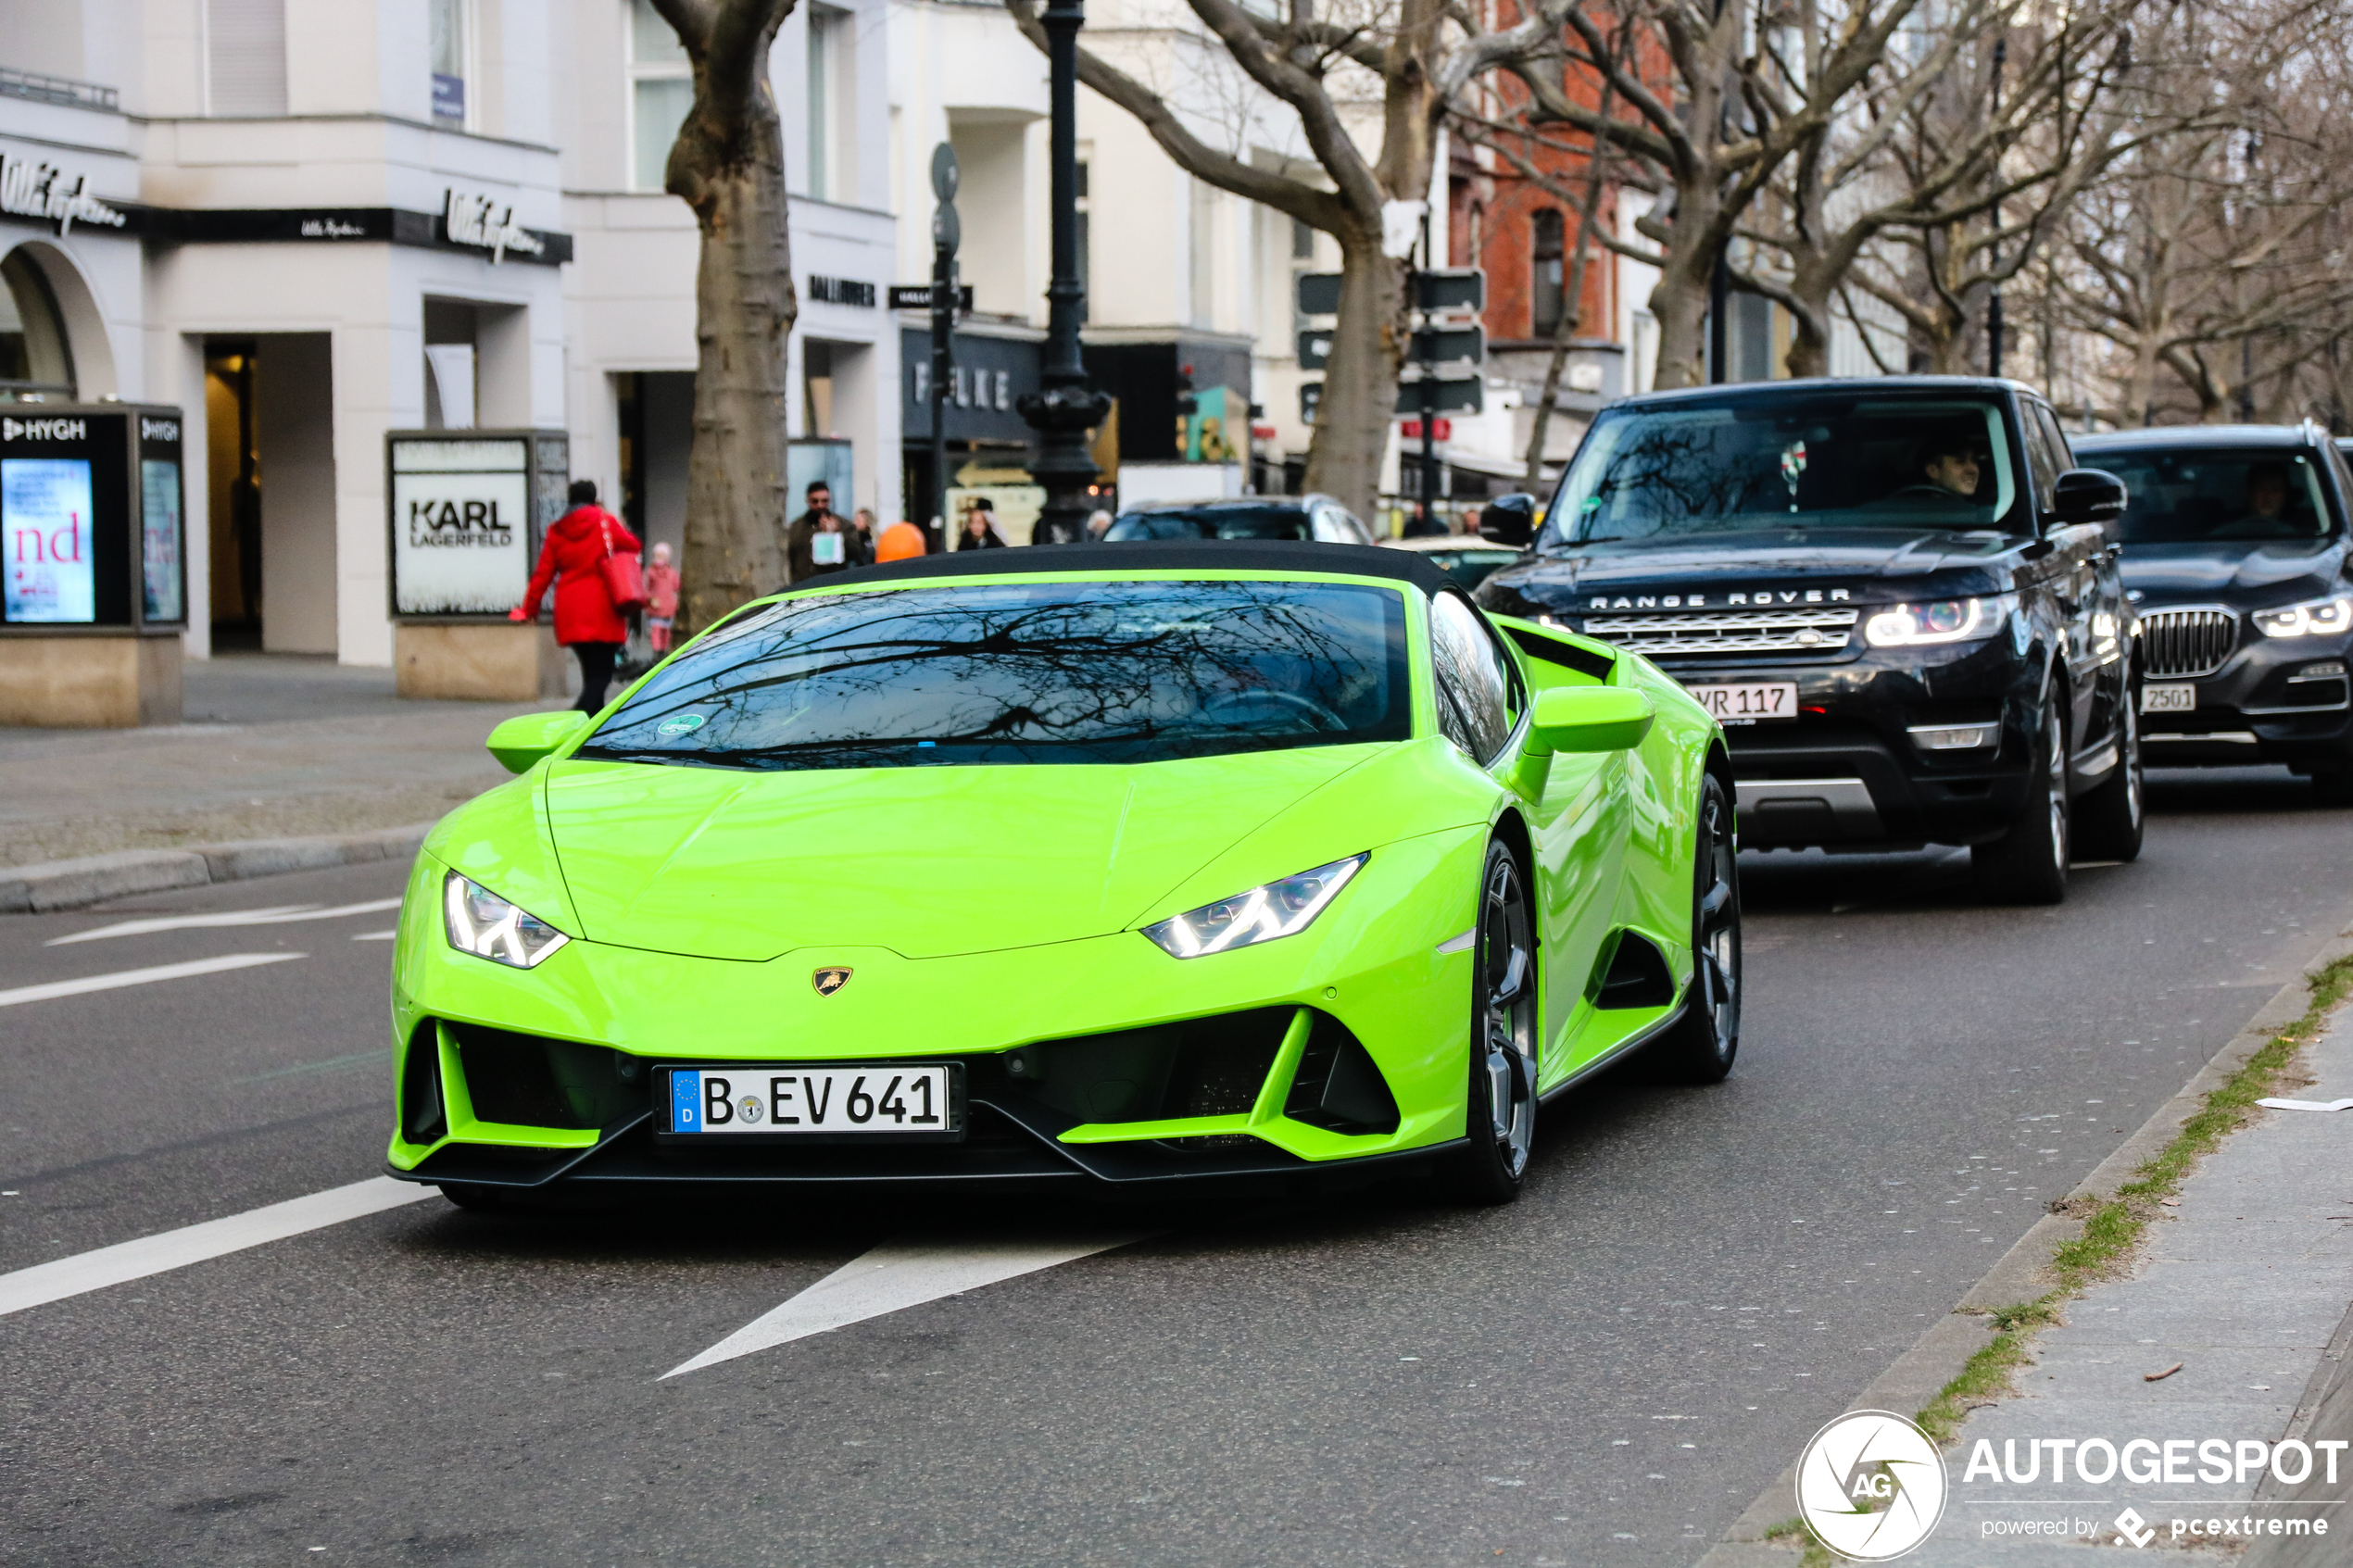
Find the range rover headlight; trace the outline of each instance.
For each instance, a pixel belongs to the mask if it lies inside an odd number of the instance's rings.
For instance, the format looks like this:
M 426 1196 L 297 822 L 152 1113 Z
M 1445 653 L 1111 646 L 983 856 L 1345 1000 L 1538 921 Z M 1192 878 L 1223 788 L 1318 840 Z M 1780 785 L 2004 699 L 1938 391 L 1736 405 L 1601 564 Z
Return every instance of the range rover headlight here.
M 2257 627 L 2268 636 L 2284 638 L 2341 633 L 2353 628 L 2353 596 L 2338 596 L 2253 613 L 2251 618 Z
M 2000 629 L 2010 607 L 2008 595 L 1895 605 L 1871 613 L 1864 622 L 1864 639 L 1874 647 L 1894 647 L 1958 643 L 1990 636 Z
M 1143 934 L 1175 958 L 1189 959 L 1289 936 L 1307 928 L 1368 859 L 1368 851 L 1265 884 L 1144 927 Z
M 444 914 L 447 937 L 452 947 L 474 956 L 519 969 L 534 968 L 570 940 L 566 934 L 453 871 L 445 877 Z

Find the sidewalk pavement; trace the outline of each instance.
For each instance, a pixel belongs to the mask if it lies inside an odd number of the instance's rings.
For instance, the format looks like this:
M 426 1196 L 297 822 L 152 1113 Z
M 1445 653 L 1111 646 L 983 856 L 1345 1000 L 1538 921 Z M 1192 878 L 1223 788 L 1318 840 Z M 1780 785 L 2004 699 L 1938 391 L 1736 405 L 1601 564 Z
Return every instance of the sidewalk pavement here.
M 2151 1550 L 2213 1546 L 2257 1564 L 2353 1562 L 2353 1451 L 2336 1450 L 2337 1484 L 2327 1485 L 2325 1453 L 2302 1488 L 2268 1481 L 2259 1459 L 2242 1479 L 2237 1445 L 2352 1438 L 2353 1400 L 2341 1391 L 2322 1420 L 2322 1403 L 2347 1379 L 2343 1334 L 2353 1319 L 2353 1112 L 2261 1110 L 2184 1180 L 2177 1202 L 2153 1228 L 2133 1276 L 2097 1286 L 2064 1308 L 2065 1324 L 2044 1330 L 2016 1377 L 2017 1396 L 1971 1411 L 1945 1453 L 1952 1492 L 1937 1533 L 1905 1561 L 1923 1568 L 2026 1568 L 2095 1562 L 2133 1550 L 2117 1521 L 2128 1507 L 2146 1522 L 2128 1526 Z M 2105 1438 L 2121 1451 L 2132 1438 L 2180 1442 L 2173 1483 L 2084 1482 L 2073 1466 L 2055 1485 L 2051 1449 L 2031 1449 L 2031 1440 Z M 2353 1094 L 2353 1009 L 2342 1010 L 2302 1060 L 2314 1083 L 2282 1096 L 2323 1102 Z M 1967 1474 L 1982 1440 L 1993 1461 L 2040 1459 L 2039 1480 L 2023 1484 Z M 2276 1517 L 2329 1521 L 2326 1537 L 2292 1537 L 2246 1533 Z M 2229 1447 L 2229 1480 L 2203 1481 L 2198 1444 L 2219 1439 Z M 2031 1538 L 1997 1533 L 2032 1525 L 2062 1532 Z M 2188 1525 L 2231 1521 L 2218 1541 Z
M 341 667 L 326 659 L 233 653 L 186 665 L 184 723 L 146 729 L 94 731 L 0 728 L 0 868 L 131 850 L 154 850 L 295 835 L 358 834 L 428 822 L 509 776 L 482 748 L 489 729 L 510 714 L 558 705 L 560 698 L 522 705 L 399 699 L 391 670 Z

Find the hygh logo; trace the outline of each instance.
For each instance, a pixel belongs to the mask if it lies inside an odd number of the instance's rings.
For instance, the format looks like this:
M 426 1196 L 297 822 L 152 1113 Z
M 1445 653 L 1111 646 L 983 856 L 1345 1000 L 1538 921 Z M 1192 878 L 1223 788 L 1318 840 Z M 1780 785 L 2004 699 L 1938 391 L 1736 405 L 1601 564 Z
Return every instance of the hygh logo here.
M 1943 1461 L 1933 1442 L 1912 1421 L 1890 1412 L 1868 1411 L 1849 1413 L 1824 1426 L 1807 1445 L 1797 1468 L 1796 1496 L 1802 1516 L 1825 1546 L 1851 1561 L 1883 1562 L 1901 1556 L 1920 1544 L 1934 1529 L 1945 1506 L 1947 1483 Z

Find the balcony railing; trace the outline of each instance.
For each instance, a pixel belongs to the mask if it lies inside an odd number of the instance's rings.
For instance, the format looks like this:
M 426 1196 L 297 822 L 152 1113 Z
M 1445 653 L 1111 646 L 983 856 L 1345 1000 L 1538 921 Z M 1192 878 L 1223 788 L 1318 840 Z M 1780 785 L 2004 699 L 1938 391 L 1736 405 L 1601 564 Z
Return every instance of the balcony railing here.
M 0 67 L 0 95 L 69 107 L 112 112 L 119 110 L 119 94 L 115 88 L 13 68 Z

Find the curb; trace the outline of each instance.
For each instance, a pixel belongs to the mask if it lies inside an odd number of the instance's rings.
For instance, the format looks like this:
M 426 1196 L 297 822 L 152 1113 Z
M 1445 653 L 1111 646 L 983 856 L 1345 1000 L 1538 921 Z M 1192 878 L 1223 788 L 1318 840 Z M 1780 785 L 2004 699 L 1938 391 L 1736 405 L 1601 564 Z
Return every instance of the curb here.
M 2054 1286 L 2048 1267 L 2057 1248 L 2081 1235 L 2080 1220 L 2045 1213 L 1965 1293 L 1951 1312 L 1932 1325 L 1878 1378 L 1846 1403 L 1845 1411 L 1887 1410 L 1908 1415 L 1927 1404 L 1994 1336 L 1989 1310 L 2035 1298 Z M 2310 972 L 2353 953 L 2353 928 L 2323 944 L 2300 964 L 2297 977 L 2281 987 L 2194 1076 L 2073 1189 L 2066 1201 L 2102 1200 L 2172 1140 L 2184 1122 L 2284 1026 L 2301 1016 L 2309 1004 Z M 1766 1543 L 1766 1531 L 1796 1516 L 1794 1456 L 1775 1481 L 1755 1499 L 1696 1564 L 1696 1568 L 1788 1568 L 1797 1555 L 1794 1549 Z
M 237 881 L 301 871 L 386 860 L 406 860 L 415 854 L 434 823 L 421 823 L 361 834 L 245 840 L 183 850 L 127 850 L 96 856 L 0 869 L 0 913 L 41 913 L 77 909 L 127 896 Z

